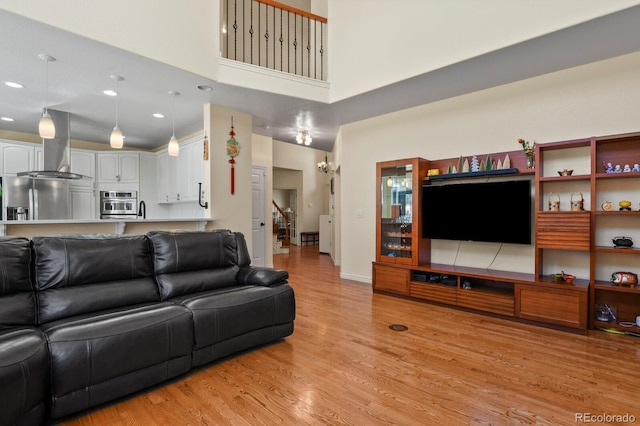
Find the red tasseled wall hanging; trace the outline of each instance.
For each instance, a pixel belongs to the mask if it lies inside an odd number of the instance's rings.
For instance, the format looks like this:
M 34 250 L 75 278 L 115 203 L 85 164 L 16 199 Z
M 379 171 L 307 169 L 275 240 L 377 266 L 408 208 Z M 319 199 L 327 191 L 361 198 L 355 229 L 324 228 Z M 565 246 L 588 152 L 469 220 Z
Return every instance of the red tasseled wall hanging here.
M 234 139 L 235 133 L 233 123 L 233 117 L 231 117 L 231 125 L 230 138 L 227 142 L 227 154 L 230 158 L 229 162 L 231 165 L 231 194 L 233 195 L 235 191 L 235 176 L 234 171 L 235 157 L 239 154 L 240 148 L 239 143 Z

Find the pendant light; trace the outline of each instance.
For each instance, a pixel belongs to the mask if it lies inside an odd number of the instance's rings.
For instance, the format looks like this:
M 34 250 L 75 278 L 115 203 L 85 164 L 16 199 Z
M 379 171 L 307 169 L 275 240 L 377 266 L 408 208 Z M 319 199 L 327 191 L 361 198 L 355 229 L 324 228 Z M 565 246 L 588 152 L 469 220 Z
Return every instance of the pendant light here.
M 51 117 L 48 113 L 48 63 L 57 60 L 53 57 L 45 54 L 39 54 L 39 58 L 45 61 L 45 68 L 46 80 L 45 85 L 46 89 L 45 104 L 39 124 L 39 135 L 44 139 L 55 139 L 55 126 L 53 121 Z
M 118 86 L 118 82 L 123 80 L 123 77 L 116 75 L 111 75 L 110 78 L 116 82 L 116 88 L 115 92 L 116 102 L 116 118 L 115 125 L 111 134 L 110 139 L 110 146 L 115 149 L 121 149 L 123 146 L 124 137 L 118 125 L 118 101 L 119 95 Z
M 179 152 L 179 145 L 177 140 L 175 136 L 175 97 L 179 95 L 179 93 L 175 91 L 170 91 L 168 92 L 173 98 L 173 110 L 172 125 L 173 133 L 168 145 L 168 154 L 171 156 L 178 156 Z

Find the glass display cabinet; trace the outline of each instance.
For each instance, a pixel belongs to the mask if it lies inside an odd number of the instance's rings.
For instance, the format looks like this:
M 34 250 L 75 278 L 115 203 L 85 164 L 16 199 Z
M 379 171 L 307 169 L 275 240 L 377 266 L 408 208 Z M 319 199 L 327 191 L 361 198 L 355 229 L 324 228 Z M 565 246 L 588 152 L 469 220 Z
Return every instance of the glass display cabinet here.
M 408 159 L 382 162 L 377 164 L 377 216 L 376 261 L 381 262 L 417 265 L 422 261 L 427 261 L 428 253 L 428 241 L 422 239 L 419 213 L 421 201 L 421 186 L 426 174 L 429 161 L 419 158 Z

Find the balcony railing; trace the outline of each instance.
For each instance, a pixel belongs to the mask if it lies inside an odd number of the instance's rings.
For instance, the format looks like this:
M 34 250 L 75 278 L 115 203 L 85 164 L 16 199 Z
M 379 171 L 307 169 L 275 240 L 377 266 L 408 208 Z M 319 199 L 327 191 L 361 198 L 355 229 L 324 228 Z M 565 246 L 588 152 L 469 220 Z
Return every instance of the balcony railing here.
M 327 19 L 271 0 L 223 0 L 222 23 L 223 33 L 221 50 L 223 57 L 280 71 L 320 80 L 326 80 L 327 72 L 326 56 L 327 36 Z

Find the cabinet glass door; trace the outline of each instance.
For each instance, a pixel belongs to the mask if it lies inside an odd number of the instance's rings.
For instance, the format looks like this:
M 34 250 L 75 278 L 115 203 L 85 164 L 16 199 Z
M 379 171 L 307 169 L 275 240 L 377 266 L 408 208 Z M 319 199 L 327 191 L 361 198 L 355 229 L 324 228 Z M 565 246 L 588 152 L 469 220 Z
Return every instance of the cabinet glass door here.
M 394 167 L 387 167 L 382 169 L 380 186 L 381 196 L 381 244 L 380 248 L 382 256 L 390 259 L 399 258 L 412 258 L 412 208 L 413 196 L 412 192 L 413 164 L 399 164 Z

